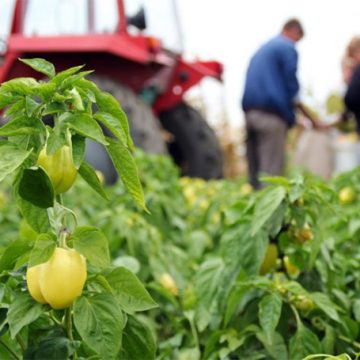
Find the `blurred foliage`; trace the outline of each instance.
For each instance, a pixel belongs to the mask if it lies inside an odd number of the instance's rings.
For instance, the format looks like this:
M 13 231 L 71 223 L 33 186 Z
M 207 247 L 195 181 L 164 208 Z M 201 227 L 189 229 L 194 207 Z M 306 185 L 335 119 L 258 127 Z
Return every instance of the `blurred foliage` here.
M 328 184 L 309 174 L 295 174 L 288 178 L 279 177 L 263 178 L 269 186 L 255 193 L 243 180 L 219 180 L 206 182 L 201 179 L 182 178 L 170 159 L 137 152 L 136 157 L 150 215 L 136 208 L 120 182 L 106 189 L 110 202 L 103 200 L 79 179 L 66 197 L 66 202 L 79 215 L 79 225 L 93 224 L 99 227 L 109 239 L 113 263 L 127 268 L 138 275 L 159 305 L 142 317 L 158 341 L 157 359 L 302 359 L 311 354 L 349 354 L 353 356 L 359 351 L 360 323 L 360 204 L 360 169 L 339 175 Z M 21 220 L 5 184 L 0 186 L 5 199 L 0 215 L 1 243 L 3 247 L 11 240 L 33 236 L 29 228 L 23 226 L 19 234 L 15 230 Z M 339 198 L 339 191 L 345 187 L 352 187 L 355 196 L 344 204 Z M 268 253 L 276 254 L 276 260 L 266 274 L 263 265 Z M 269 243 L 277 248 L 276 252 L 268 252 Z

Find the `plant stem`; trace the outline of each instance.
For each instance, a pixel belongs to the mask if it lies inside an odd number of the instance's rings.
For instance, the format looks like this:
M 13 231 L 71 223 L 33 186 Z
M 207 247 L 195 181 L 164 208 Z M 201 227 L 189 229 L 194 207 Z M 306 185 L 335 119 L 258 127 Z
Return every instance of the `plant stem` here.
M 64 327 L 64 323 L 63 325 L 62 322 L 57 319 L 51 312 L 49 315 L 50 317 L 54 322 L 55 323 L 60 326 Z
M 4 341 L 0 339 L 0 343 L 16 360 L 20 360 L 20 357 L 7 345 Z
M 67 335 L 69 339 L 69 340 L 73 341 L 72 326 L 71 312 L 72 308 L 70 307 L 65 310 L 65 324 Z
M 344 341 L 360 349 L 360 344 L 359 342 L 353 341 L 350 339 L 344 336 L 340 335 L 339 338 Z
M 72 341 L 74 340 L 72 330 L 72 319 L 71 315 L 72 311 L 72 306 L 71 306 L 65 310 L 65 326 L 67 335 L 69 340 Z M 70 357 L 73 359 L 77 359 L 77 357 L 76 350 L 73 355 Z
M 61 212 L 60 210 L 59 215 L 61 219 L 61 223 L 64 224 L 65 222 L 65 216 L 70 214 L 72 217 L 74 221 L 75 226 L 73 227 L 76 228 L 78 223 L 76 214 L 71 209 L 64 207 L 66 206 L 60 205 L 61 207 Z
M 61 194 L 57 194 L 56 197 L 57 202 L 62 205 L 63 204 L 62 195 Z
M 290 306 L 294 314 L 296 319 L 297 326 L 299 329 L 302 325 L 302 323 L 298 312 L 295 306 L 291 304 L 290 305 Z
M 19 335 L 21 334 L 17 334 L 16 337 L 16 339 L 20 346 L 23 353 L 25 352 L 26 348 L 26 346 L 21 336 Z
M 64 248 L 68 248 L 67 245 L 66 240 L 69 234 L 68 233 L 66 229 L 62 229 L 60 233 L 60 237 L 59 241 L 60 247 Z
M 199 338 L 197 332 L 197 330 L 193 322 L 190 323 L 190 324 L 194 339 L 195 339 L 195 342 L 200 353 L 200 345 Z
M 316 358 L 320 358 L 333 359 L 335 360 L 340 358 L 339 357 L 334 355 L 324 354 L 316 354 L 314 355 L 310 355 L 303 359 L 304 360 L 311 360 Z M 347 359 L 351 360 L 350 356 L 346 354 L 343 355 L 345 355 Z

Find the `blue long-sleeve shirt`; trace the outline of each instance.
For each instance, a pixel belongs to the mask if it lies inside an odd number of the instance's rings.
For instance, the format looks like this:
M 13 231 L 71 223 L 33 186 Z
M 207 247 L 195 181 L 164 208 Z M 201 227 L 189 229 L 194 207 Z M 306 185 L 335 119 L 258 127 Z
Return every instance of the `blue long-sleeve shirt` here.
M 344 99 L 345 104 L 348 110 L 354 114 L 356 120 L 358 133 L 360 134 L 360 64 L 354 70 L 350 81 L 347 88 Z
M 244 94 L 242 100 L 242 106 L 245 112 L 253 108 L 266 110 L 276 113 L 284 119 L 290 127 L 295 122 L 294 103 L 294 99 L 298 93 L 299 89 L 299 83 L 297 77 L 297 71 L 298 55 L 293 41 L 281 35 L 278 35 L 260 47 L 251 60 L 247 71 Z

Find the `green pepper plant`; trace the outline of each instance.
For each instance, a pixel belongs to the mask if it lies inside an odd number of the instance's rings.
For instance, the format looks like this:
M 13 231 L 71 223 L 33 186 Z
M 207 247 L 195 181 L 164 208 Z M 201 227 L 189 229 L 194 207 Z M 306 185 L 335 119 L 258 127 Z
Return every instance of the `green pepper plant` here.
M 108 198 L 95 170 L 84 158 L 87 138 L 103 145 L 111 158 L 124 186 L 140 209 L 147 211 L 142 188 L 132 153 L 134 149 L 126 116 L 115 98 L 110 94 L 102 91 L 85 77 L 92 71 L 82 71 L 82 65 L 56 73 L 54 65 L 43 59 L 35 58 L 20 60 L 47 79 L 39 81 L 31 77 L 11 79 L 0 86 L 0 109 L 4 109 L 5 123 L 0 128 L 0 181 L 11 178 L 14 199 L 22 218 L 18 226 L 22 235 L 9 243 L 0 255 L 0 358 L 5 359 L 86 359 L 122 359 L 137 358 L 140 354 L 150 359 L 155 357 L 155 341 L 150 328 L 136 313 L 156 307 L 156 304 L 135 274 L 123 266 L 113 266 L 110 261 L 108 241 L 104 234 L 94 225 L 79 226 L 75 212 L 65 206 L 67 193 L 79 176 L 102 198 Z M 102 128 L 108 129 L 112 136 L 105 136 Z M 45 118 L 51 118 L 52 126 L 47 125 Z

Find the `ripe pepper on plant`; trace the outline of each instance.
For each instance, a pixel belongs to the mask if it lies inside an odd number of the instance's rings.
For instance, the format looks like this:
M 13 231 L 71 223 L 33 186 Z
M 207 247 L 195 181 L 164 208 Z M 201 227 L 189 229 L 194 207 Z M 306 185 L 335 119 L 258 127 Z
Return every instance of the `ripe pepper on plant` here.
M 46 172 L 50 179 L 53 185 L 56 194 L 60 194 L 65 192 L 70 189 L 74 182 L 77 174 L 77 170 L 73 163 L 71 150 L 68 145 L 64 145 L 53 154 L 49 155 L 45 147 L 40 151 L 39 156 L 37 161 L 37 165 L 42 167 Z

